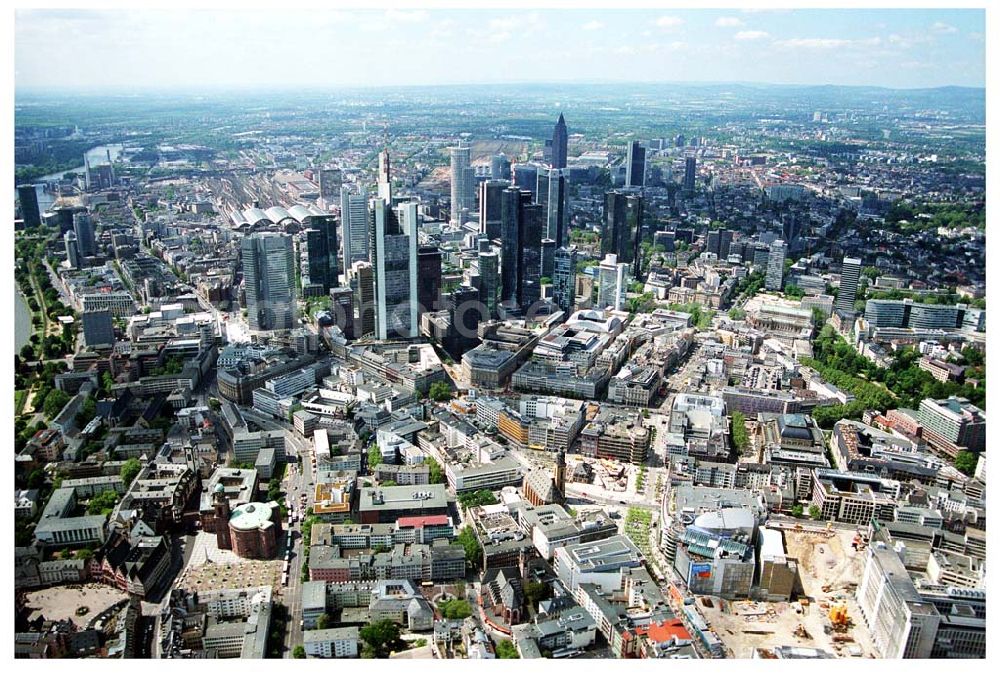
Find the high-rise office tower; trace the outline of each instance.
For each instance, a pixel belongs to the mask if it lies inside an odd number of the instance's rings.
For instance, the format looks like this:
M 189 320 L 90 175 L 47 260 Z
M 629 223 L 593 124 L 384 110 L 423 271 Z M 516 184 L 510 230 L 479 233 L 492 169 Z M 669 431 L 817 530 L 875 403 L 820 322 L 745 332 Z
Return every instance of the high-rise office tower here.
M 374 277 L 374 269 L 371 263 L 364 261 L 359 261 L 354 263 L 347 273 L 349 284 L 356 297 L 357 319 L 354 325 L 355 338 L 360 338 L 374 333 L 376 328 L 375 284 Z
M 547 238 L 543 238 L 541 242 L 541 273 L 542 277 L 548 277 L 551 281 L 554 267 L 554 257 L 557 246 L 554 240 Z
M 685 159 L 685 170 L 683 186 L 684 190 L 689 192 L 693 192 L 695 188 L 696 178 L 696 157 L 690 156 Z
M 463 209 L 474 210 L 475 188 L 474 172 L 471 166 L 471 148 L 459 146 L 450 148 L 451 170 L 451 225 L 461 225 Z
M 628 147 L 626 161 L 626 172 L 625 185 L 628 187 L 643 187 L 645 184 L 646 152 L 645 148 L 637 141 L 632 141 Z
M 311 228 L 303 231 L 305 249 L 303 271 L 301 275 L 303 287 L 314 284 L 322 287 L 323 294 L 327 293 L 331 287 L 330 276 L 330 254 L 327 234 L 319 229 Z
M 110 309 L 84 311 L 81 315 L 83 328 L 84 342 L 86 346 L 91 347 L 97 345 L 113 345 L 115 341 L 113 319 L 112 313 Z
M 861 260 L 858 258 L 845 257 L 843 261 L 840 286 L 835 305 L 836 309 L 849 313 L 854 313 L 854 307 L 861 271 Z
M 728 229 L 724 229 L 719 232 L 720 241 L 719 239 L 719 258 L 724 260 L 730 255 L 734 232 Z
M 686 143 L 685 136 L 682 134 L 678 134 L 674 139 L 674 143 L 675 147 L 682 148 L 684 147 Z
M 85 212 L 79 212 L 73 215 L 73 228 L 77 238 L 77 243 L 81 257 L 92 256 L 96 254 L 96 248 L 94 228 L 94 223 L 89 213 Z
M 323 290 L 324 294 L 339 283 L 340 265 L 338 258 L 339 245 L 337 231 L 337 218 L 333 215 L 311 215 L 303 219 L 303 225 L 309 230 L 316 230 L 320 234 L 312 234 L 313 240 L 306 236 L 307 258 L 310 282 L 323 284 Z M 323 242 L 319 242 L 319 238 L 323 238 Z
M 528 190 L 534 199 L 537 190 L 538 172 L 538 166 L 530 164 L 518 164 L 513 167 L 514 186 L 524 190 Z
M 544 167 L 538 170 L 535 197 L 535 201 L 544 208 L 546 223 L 545 236 L 555 241 L 557 247 L 565 246 L 567 213 L 567 189 L 566 170 L 560 169 L 549 169 Z
M 23 184 L 17 186 L 18 199 L 21 207 L 22 218 L 26 229 L 41 227 L 41 219 L 36 189 L 34 184 Z
M 417 318 L 425 312 L 437 311 L 439 307 L 442 278 L 442 257 L 441 250 L 436 246 L 420 246 L 418 252 L 418 280 L 417 297 L 419 305 Z
M 643 218 L 643 197 L 620 190 L 615 190 L 606 193 L 605 197 L 603 227 L 601 235 L 601 255 L 615 254 L 619 262 L 633 264 L 638 262 L 641 239 Z
M 343 178 L 341 170 L 336 168 L 322 168 L 318 170 L 318 182 L 321 199 L 332 201 L 339 197 L 343 184 Z
M 577 250 L 574 246 L 558 248 L 555 252 L 552 276 L 553 282 L 552 300 L 564 312 L 564 316 L 568 318 L 575 308 L 575 285 Z
M 505 180 L 494 180 L 490 179 L 479 184 L 479 197 L 480 231 L 490 240 L 500 238 L 501 216 L 501 204 L 503 192 L 509 186 L 509 182 Z
M 490 175 L 493 180 L 510 180 L 511 176 L 511 162 L 502 152 L 493 156 L 491 160 L 491 171 Z
M 77 269 L 81 268 L 80 261 L 81 256 L 79 250 L 77 238 L 75 232 L 71 230 L 64 234 L 64 243 L 68 261 L 71 268 Z
M 371 202 L 373 240 L 370 245 L 375 281 L 375 306 L 376 310 L 375 331 L 378 339 L 404 339 L 419 336 L 417 289 L 417 264 L 418 204 L 414 202 L 405 203 L 394 209 L 377 197 Z
M 566 125 L 563 114 L 561 112 L 555 125 L 552 138 L 551 145 L 552 158 L 551 159 L 551 167 L 555 169 L 563 169 L 567 167 L 568 138 L 568 134 Z
M 545 212 L 539 204 L 531 204 L 523 207 L 521 211 L 519 239 L 522 246 L 522 260 L 519 268 L 521 275 L 519 282 L 521 290 L 519 304 L 525 311 L 541 299 L 542 253 L 542 235 L 545 225 Z
M 391 167 L 388 149 L 383 149 L 379 154 L 379 163 L 378 172 L 377 191 L 378 197 L 384 201 L 388 206 L 392 207 Z
M 330 312 L 337 327 L 341 329 L 346 339 L 354 339 L 360 336 L 355 333 L 354 289 L 347 286 L 339 286 L 329 290 L 331 301 Z
M 250 329 L 254 331 L 289 330 L 295 328 L 295 290 L 294 286 L 295 270 L 291 236 L 272 232 L 261 232 L 244 238 L 241 245 L 247 309 Z
M 501 264 L 502 282 L 501 301 L 523 309 L 540 299 L 541 255 L 542 231 L 544 227 L 544 214 L 542 208 L 536 204 L 532 204 L 530 192 L 513 187 L 504 191 L 501 218 Z
M 367 195 L 363 193 L 354 194 L 346 187 L 341 190 L 341 235 L 343 247 L 343 267 L 345 271 L 351 268 L 355 262 L 365 261 L 369 260 L 369 220 L 367 202 Z
M 607 254 L 598 267 L 598 297 L 595 309 L 602 309 L 611 308 L 615 310 L 621 310 L 624 304 L 624 299 L 626 288 L 626 281 L 629 265 L 618 261 L 617 256 L 613 254 Z
M 480 283 L 480 300 L 484 306 L 484 314 L 487 319 L 497 318 L 498 313 L 498 304 L 500 300 L 500 259 L 498 254 L 492 249 L 487 240 L 479 239 L 480 246 L 478 256 Z
M 479 290 L 469 285 L 462 285 L 452 291 L 442 296 L 442 310 L 448 310 L 451 326 L 447 347 L 450 353 L 459 356 L 467 350 L 475 346 L 478 342 L 478 328 L 483 316 Z
M 785 242 L 780 239 L 776 239 L 771 245 L 769 249 L 767 261 L 767 266 L 765 278 L 765 290 L 771 290 L 780 291 L 783 286 L 784 262 L 787 249 Z
M 714 254 L 718 257 L 720 248 L 720 234 L 719 230 L 711 230 L 707 233 L 706 240 L 706 247 L 705 252 Z

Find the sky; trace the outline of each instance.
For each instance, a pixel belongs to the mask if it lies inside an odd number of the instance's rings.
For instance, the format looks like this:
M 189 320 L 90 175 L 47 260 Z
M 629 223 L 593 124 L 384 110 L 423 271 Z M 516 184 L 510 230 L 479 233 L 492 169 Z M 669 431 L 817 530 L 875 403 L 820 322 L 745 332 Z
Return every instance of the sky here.
M 18 90 L 81 88 L 258 88 L 421 85 L 523 82 L 754 82 L 784 84 L 872 85 L 899 88 L 948 86 L 985 86 L 984 10 L 864 9 L 806 10 L 546 10 L 517 9 L 343 10 L 52 10 L 18 10 L 15 15 L 15 85 Z

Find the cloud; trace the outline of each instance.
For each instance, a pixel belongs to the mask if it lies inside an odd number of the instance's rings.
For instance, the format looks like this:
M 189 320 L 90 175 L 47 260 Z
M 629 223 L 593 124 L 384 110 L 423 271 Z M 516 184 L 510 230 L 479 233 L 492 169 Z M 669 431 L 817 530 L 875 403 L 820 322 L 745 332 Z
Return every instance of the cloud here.
M 735 34 L 734 39 L 747 41 L 752 40 L 764 39 L 765 38 L 770 37 L 770 34 L 764 31 L 756 30 L 750 30 L 746 31 L 740 31 Z
M 393 9 L 388 9 L 384 15 L 387 20 L 405 23 L 417 23 L 425 21 L 429 15 L 425 10 L 404 11 Z
M 605 24 L 597 20 L 593 20 L 581 26 L 584 31 L 590 31 L 599 30 L 605 27 Z
M 951 25 L 939 21 L 932 24 L 931 29 L 932 32 L 942 34 L 953 34 L 958 32 L 957 28 Z
M 666 29 L 678 27 L 684 23 L 684 20 L 678 17 L 672 16 L 662 16 L 655 22 L 658 27 Z
M 739 27 L 744 25 L 743 21 L 736 17 L 719 17 L 715 22 L 715 27 Z
M 844 39 L 822 38 L 794 38 L 774 42 L 777 46 L 789 48 L 819 49 L 831 49 L 847 47 L 851 45 L 852 41 Z

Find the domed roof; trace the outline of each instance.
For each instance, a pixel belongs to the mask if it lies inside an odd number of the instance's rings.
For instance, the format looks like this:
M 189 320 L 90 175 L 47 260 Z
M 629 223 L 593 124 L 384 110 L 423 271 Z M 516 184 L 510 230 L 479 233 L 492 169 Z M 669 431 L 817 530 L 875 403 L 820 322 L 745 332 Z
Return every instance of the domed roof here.
M 224 485 L 220 482 L 215 485 L 214 489 L 214 493 L 222 493 L 226 490 L 225 489 Z
M 259 528 L 267 524 L 271 521 L 273 509 L 269 504 L 256 502 L 245 504 L 238 507 L 233 511 L 230 520 L 230 525 L 234 528 L 240 530 L 246 530 Z

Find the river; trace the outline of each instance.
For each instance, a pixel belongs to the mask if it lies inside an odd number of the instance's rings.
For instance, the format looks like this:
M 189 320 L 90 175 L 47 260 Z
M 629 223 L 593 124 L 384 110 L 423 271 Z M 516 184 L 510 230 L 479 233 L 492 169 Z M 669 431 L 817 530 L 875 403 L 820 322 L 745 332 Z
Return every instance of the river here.
M 31 313 L 22 294 L 15 283 L 15 300 L 14 304 L 15 314 L 15 349 L 19 352 L 22 347 L 29 342 L 32 330 L 31 321 Z
M 61 180 L 64 174 L 69 172 L 82 173 L 86 170 L 84 165 L 75 168 L 42 176 L 34 180 L 38 200 L 39 210 L 42 214 L 51 207 L 55 200 L 56 196 L 44 190 L 44 183 L 48 181 L 56 181 Z M 113 161 L 119 158 L 123 149 L 123 144 L 99 145 L 87 151 L 86 155 L 93 166 L 107 163 L 107 154 L 109 150 Z

